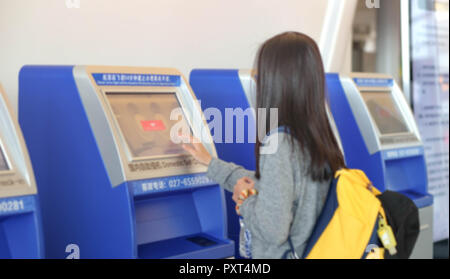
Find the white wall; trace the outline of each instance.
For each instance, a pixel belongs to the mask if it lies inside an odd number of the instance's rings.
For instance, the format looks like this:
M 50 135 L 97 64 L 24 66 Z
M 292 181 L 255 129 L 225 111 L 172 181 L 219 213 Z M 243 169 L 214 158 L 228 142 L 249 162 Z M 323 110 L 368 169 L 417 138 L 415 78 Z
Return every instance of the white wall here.
M 65 0 L 0 0 L 0 79 L 15 108 L 17 103 L 18 81 L 18 72 L 23 64 L 86 64 L 173 67 L 180 69 L 187 77 L 191 69 L 200 67 L 221 68 L 250 68 L 259 45 L 269 37 L 283 31 L 289 30 L 302 31 L 319 41 L 328 2 L 337 0 L 189 0 L 80 0 L 80 8 L 67 8 Z
M 0 80 L 15 106 L 17 97 L 17 81 L 19 68 L 25 64 L 89 64 L 174 67 L 179 69 L 187 76 L 193 67 L 248 68 L 252 66 L 254 55 L 260 43 L 276 33 L 287 30 L 296 30 L 304 32 L 318 39 L 322 25 L 322 19 L 326 6 L 326 0 L 315 1 L 239 0 L 155 0 L 151 1 L 139 0 L 81 0 L 80 8 L 67 9 L 65 0 L 0 0 Z
M 352 46 L 353 21 L 358 1 L 359 0 L 329 0 L 328 3 L 322 30 L 320 36 L 319 45 L 322 52 L 324 67 L 327 72 L 336 72 L 345 74 L 351 72 Z

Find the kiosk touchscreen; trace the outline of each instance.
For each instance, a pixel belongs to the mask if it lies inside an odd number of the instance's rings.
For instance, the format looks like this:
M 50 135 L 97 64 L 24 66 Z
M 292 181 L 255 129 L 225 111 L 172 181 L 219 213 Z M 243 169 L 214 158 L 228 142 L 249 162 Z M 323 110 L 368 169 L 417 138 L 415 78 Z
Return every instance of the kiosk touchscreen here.
M 0 84 L 0 259 L 9 259 L 20 258 L 31 259 L 42 258 L 44 253 L 41 229 L 41 224 L 37 191 L 34 176 L 28 156 L 28 152 L 23 140 L 22 134 L 14 114 L 5 94 Z
M 44 231 L 47 241 L 47 257 L 60 258 L 71 256 L 69 247 L 76 247 L 77 255 L 82 258 L 226 258 L 234 255 L 234 243 L 227 238 L 225 202 L 223 190 L 205 175 L 207 169 L 183 150 L 178 133 L 191 134 L 198 138 L 207 139 L 204 144 L 211 154 L 217 155 L 201 111 L 192 92 L 181 73 L 174 69 L 88 66 L 24 66 L 20 72 L 19 85 L 20 121 L 29 147 L 31 160 L 39 169 L 36 180 L 44 185 L 42 189 Z
M 333 115 L 340 133 L 348 167 L 362 169 L 377 188 L 381 191 L 388 190 L 400 192 L 413 200 L 419 209 L 421 231 L 411 258 L 431 258 L 433 245 L 432 234 L 432 210 L 433 197 L 427 193 L 427 177 L 423 145 L 412 113 L 405 99 L 401 90 L 392 77 L 378 74 L 355 73 L 347 77 L 331 74 L 327 76 L 330 104 Z
M 233 162 L 250 170 L 255 170 L 254 138 L 252 142 L 251 133 L 256 133 L 256 119 L 255 115 L 256 103 L 256 91 L 255 72 L 252 70 L 245 70 L 229 69 L 225 70 L 211 69 L 194 69 L 190 75 L 190 84 L 200 102 L 205 114 L 209 108 L 219 109 L 222 115 L 222 125 L 223 129 L 220 134 L 223 138 L 219 138 L 214 134 L 215 144 L 219 158 L 229 162 Z M 239 219 L 235 211 L 235 204 L 232 198 L 232 193 L 226 192 L 226 198 L 228 213 L 228 236 L 235 241 L 236 257 L 239 257 L 239 234 L 240 230 Z M 237 137 L 238 132 L 235 125 L 233 125 L 233 141 L 229 144 L 226 139 L 225 130 L 228 125 L 224 122 L 230 119 L 230 109 L 236 114 L 231 116 L 231 120 L 235 121 L 240 115 L 246 118 L 245 125 L 245 133 L 243 138 L 239 141 Z M 340 140 L 338 132 L 330 112 L 328 117 L 339 144 Z M 209 119 L 207 120 L 217 121 L 217 119 Z

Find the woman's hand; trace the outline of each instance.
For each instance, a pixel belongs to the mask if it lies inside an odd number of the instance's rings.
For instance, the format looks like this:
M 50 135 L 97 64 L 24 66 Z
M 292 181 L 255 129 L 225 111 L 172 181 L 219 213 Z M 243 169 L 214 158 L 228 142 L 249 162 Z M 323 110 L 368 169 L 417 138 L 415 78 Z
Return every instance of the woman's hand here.
M 235 186 L 234 187 L 233 195 L 232 198 L 238 205 L 242 204 L 242 203 L 245 198 L 241 197 L 242 192 L 246 190 L 254 189 L 254 181 L 248 177 L 243 177 L 237 181 Z
M 212 157 L 200 141 L 190 135 L 179 135 L 183 140 L 183 142 L 187 142 L 190 144 L 183 143 L 182 145 L 183 149 L 187 151 L 190 154 L 198 161 L 203 164 L 207 166 L 210 164 Z

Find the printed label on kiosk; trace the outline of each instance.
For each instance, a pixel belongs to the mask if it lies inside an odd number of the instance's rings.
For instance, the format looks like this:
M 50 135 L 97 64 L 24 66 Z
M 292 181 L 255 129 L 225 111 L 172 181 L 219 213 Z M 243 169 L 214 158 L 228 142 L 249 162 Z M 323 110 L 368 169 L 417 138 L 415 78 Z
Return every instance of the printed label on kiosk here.
M 58 226 L 64 226 L 68 232 L 53 238 L 53 243 L 48 246 L 48 257 L 60 258 L 65 256 L 62 247 L 71 243 L 79 245 L 81 258 L 224 258 L 233 256 L 233 242 L 226 238 L 226 215 L 223 190 L 205 175 L 207 167 L 199 163 L 181 147 L 181 143 L 176 140 L 178 132 L 190 133 L 199 138 L 210 139 L 203 145 L 215 156 L 216 152 L 207 127 L 194 95 L 180 73 L 175 69 L 89 66 L 26 66 L 21 70 L 19 100 L 22 107 L 21 120 L 25 136 L 31 144 L 30 152 L 32 161 L 37 164 L 45 161 L 45 153 L 37 151 L 45 148 L 55 156 L 54 162 L 66 162 L 62 164 L 50 163 L 52 180 L 59 181 L 59 195 L 50 191 L 51 185 L 44 189 L 42 199 L 52 204 L 56 201 L 77 204 L 77 208 L 67 208 L 59 212 L 48 211 L 49 228 L 45 238 L 49 238 L 59 230 Z M 41 146 L 35 127 L 41 127 L 49 138 L 56 137 L 60 140 L 58 144 Z M 43 114 L 51 120 L 49 125 L 35 120 L 38 114 Z M 67 114 L 72 117 L 62 125 L 60 118 Z M 55 97 L 46 104 L 45 97 L 50 94 Z M 79 227 L 83 228 L 76 233 L 69 231 Z M 55 72 L 62 78 L 54 79 Z M 69 217 L 73 224 L 66 222 Z M 95 236 L 89 231 L 96 231 Z
M 43 249 L 40 214 L 37 196 L 37 190 L 32 169 L 28 157 L 28 153 L 19 126 L 10 106 L 5 93 L 0 84 L 0 259 L 29 258 L 43 258 Z

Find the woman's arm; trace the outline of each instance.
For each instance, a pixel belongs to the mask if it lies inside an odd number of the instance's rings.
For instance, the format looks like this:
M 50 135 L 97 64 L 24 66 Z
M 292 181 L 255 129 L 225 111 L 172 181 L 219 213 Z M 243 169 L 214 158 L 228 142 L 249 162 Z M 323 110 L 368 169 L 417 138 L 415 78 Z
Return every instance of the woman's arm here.
M 288 238 L 293 217 L 292 207 L 295 199 L 294 192 L 294 176 L 292 164 L 292 151 L 287 134 L 283 133 L 277 133 L 270 136 L 267 143 L 269 145 L 275 141 L 278 146 L 277 151 L 272 154 L 261 155 L 261 178 L 255 181 L 256 188 L 258 188 L 258 194 L 247 198 L 240 207 L 240 212 L 243 217 L 246 227 L 250 229 L 251 233 L 268 243 L 279 245 L 283 244 Z
M 234 185 L 236 184 L 237 180 L 245 176 L 254 179 L 254 172 L 247 170 L 240 166 L 236 165 L 232 163 L 228 163 L 219 159 L 212 157 L 200 141 L 196 139 L 189 135 L 179 135 L 179 137 L 189 144 L 182 144 L 183 148 L 193 156 L 197 160 L 204 165 L 208 166 L 207 176 L 211 179 L 215 181 L 227 190 L 233 192 Z
M 243 177 L 248 177 L 255 180 L 253 171 L 246 170 L 246 169 L 233 163 L 229 163 L 222 160 L 216 158 L 212 158 L 209 164 L 207 176 L 215 181 L 227 190 L 233 192 L 234 187 L 237 181 L 238 180 Z

